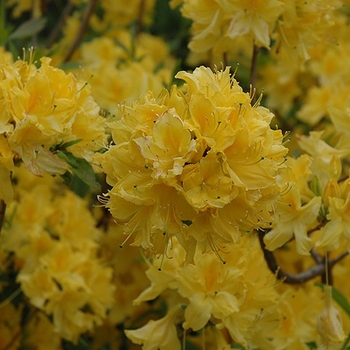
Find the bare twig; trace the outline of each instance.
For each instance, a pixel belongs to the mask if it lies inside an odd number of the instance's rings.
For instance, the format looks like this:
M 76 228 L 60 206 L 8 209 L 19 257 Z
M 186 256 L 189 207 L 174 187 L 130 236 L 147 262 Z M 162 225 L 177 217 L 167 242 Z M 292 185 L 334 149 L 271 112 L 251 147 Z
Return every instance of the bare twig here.
M 137 23 L 136 35 L 138 35 L 142 32 L 143 28 L 143 19 L 145 11 L 145 0 L 141 0 L 140 2 L 138 14 Z
M 265 244 L 263 239 L 265 234 L 262 230 L 258 232 L 259 240 L 260 244 L 263 251 L 264 257 L 270 270 L 275 274 L 278 279 L 282 279 L 285 283 L 292 284 L 300 284 L 308 281 L 318 276 L 325 276 L 326 266 L 324 260 L 323 260 L 316 265 L 307 270 L 300 273 L 294 274 L 286 272 L 280 268 L 273 253 L 265 248 Z M 347 256 L 349 252 L 344 252 L 336 258 L 328 261 L 328 271 L 337 263 Z
M 58 21 L 53 30 L 49 36 L 47 41 L 46 43 L 46 47 L 47 49 L 51 48 L 60 34 L 64 25 L 65 25 L 67 17 L 68 17 L 74 7 L 71 1 L 68 1 L 58 20 Z
M 98 0 L 90 0 L 86 8 L 85 12 L 83 16 L 82 21 L 76 36 L 64 60 L 64 62 L 68 62 L 71 58 L 76 50 L 79 46 L 81 42 L 88 27 L 89 21 L 92 15 L 97 4 Z
M 5 215 L 6 207 L 6 203 L 2 200 L 0 200 L 0 232 L 1 234 L 1 230 L 3 225 Z
M 252 59 L 251 64 L 250 79 L 250 83 L 251 89 L 253 92 L 256 88 L 257 71 L 259 48 L 258 46 L 254 44 L 253 49 Z M 251 104 L 254 105 L 254 104 L 256 100 L 256 94 L 254 94 L 252 98 Z

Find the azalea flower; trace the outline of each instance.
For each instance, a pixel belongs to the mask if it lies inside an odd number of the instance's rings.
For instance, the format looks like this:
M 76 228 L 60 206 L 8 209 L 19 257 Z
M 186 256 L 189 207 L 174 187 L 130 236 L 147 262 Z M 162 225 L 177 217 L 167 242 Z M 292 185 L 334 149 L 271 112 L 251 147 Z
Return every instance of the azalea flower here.
M 15 167 L 13 177 L 17 183 L 14 199 L 7 209 L 7 217 L 13 217 L 2 230 L 0 246 L 4 252 L 11 253 L 16 261 L 20 261 L 17 273 L 17 282 L 21 285 L 21 289 L 28 300 L 28 304 L 42 311 L 44 315 L 51 318 L 52 329 L 62 338 L 75 342 L 81 334 L 101 324 L 107 318 L 107 311 L 114 303 L 115 286 L 112 282 L 112 267 L 103 265 L 98 255 L 98 242 L 101 236 L 100 230 L 95 227 L 96 223 L 87 207 L 87 202 L 76 195 L 63 186 L 57 179 L 47 174 L 42 177 L 35 176 L 21 167 Z
M 322 229 L 319 239 L 316 243 L 316 246 L 324 248 L 328 250 L 333 250 L 339 247 L 343 237 L 347 243 L 347 249 L 350 250 L 350 234 L 349 217 L 350 203 L 349 186 L 350 180 L 348 179 L 334 191 L 329 194 L 335 197 L 328 197 L 328 204 L 329 202 L 327 220 L 329 220 Z
M 225 245 L 226 263 L 224 264 L 213 251 L 202 253 L 198 247 L 195 252 L 193 262 L 183 266 L 185 251 L 179 243 L 174 240 L 170 258 L 165 258 L 160 272 L 158 259 L 149 264 L 147 275 L 151 282 L 150 286 L 136 298 L 136 303 L 152 300 L 160 296 L 171 295 L 170 302 L 176 300 L 176 293 L 186 307 L 183 314 L 184 320 L 182 324 L 183 328 L 198 331 L 212 324 L 219 329 L 225 329 L 236 342 L 243 344 L 249 343 L 259 345 L 259 341 L 268 342 L 267 337 L 254 338 L 255 332 L 259 333 L 258 329 L 265 328 L 272 329 L 277 326 L 278 317 L 273 316 L 276 311 L 274 307 L 277 296 L 274 286 L 275 281 L 274 277 L 268 269 L 264 268 L 262 252 L 258 244 L 257 237 L 250 235 L 242 238 L 239 243 Z
M 269 125 L 273 114 L 257 104 L 252 106 L 249 94 L 243 92 L 237 81 L 230 75 L 229 70 L 214 72 L 204 67 L 199 67 L 193 73 L 179 72 L 176 77 L 186 81 L 184 92 L 174 86 L 170 92 L 164 90 L 157 99 L 149 92 L 132 106 L 121 105 L 118 114 L 110 124 L 114 142 L 105 153 L 96 157 L 107 177 L 107 181 L 112 187 L 102 200 L 128 236 L 134 235 L 134 244 L 150 249 L 158 255 L 166 252 L 167 242 L 176 236 L 189 253 L 188 262 L 192 259 L 193 246 L 199 242 L 204 250 L 211 246 L 214 250 L 216 240 L 228 242 L 238 240 L 240 232 L 267 225 L 271 220 L 274 200 L 278 198 L 280 189 L 275 178 L 282 167 L 286 149 L 282 144 L 283 136 L 279 130 L 272 130 Z
M 104 118 L 98 114 L 100 109 L 91 96 L 89 86 L 72 75 L 50 65 L 51 59 L 43 56 L 39 69 L 32 62 L 28 63 L 22 60 L 18 60 L 12 63 L 5 62 L 0 64 L 0 89 L 1 103 L 0 128 L 1 134 L 6 136 L 6 140 L 12 152 L 12 157 L 18 157 L 22 159 L 28 170 L 39 176 L 46 172 L 53 174 L 64 174 L 70 167 L 66 161 L 59 158 L 54 149 L 63 144 L 70 145 L 69 150 L 73 156 L 91 162 L 93 154 L 103 146 L 106 140 Z M 30 61 L 34 53 L 30 52 Z M 1 152 L 5 152 L 2 145 Z
M 141 344 L 143 345 L 142 349 L 145 350 L 181 350 L 181 344 L 174 323 L 176 319 L 178 313 L 181 308 L 181 305 L 175 305 L 172 309 L 167 312 L 166 316 L 156 321 L 152 320 L 142 327 L 138 329 L 134 330 L 125 330 L 126 336 L 130 339 L 136 344 Z
M 286 164 L 286 169 L 282 171 L 279 180 L 285 187 L 285 193 L 281 196 L 280 200 L 275 203 L 276 219 L 272 224 L 271 229 L 264 237 L 264 241 L 268 250 L 275 250 L 295 237 L 298 254 L 308 255 L 312 246 L 312 241 L 307 232 L 311 228 L 315 227 L 317 223 L 317 219 L 321 205 L 321 196 L 315 196 L 307 186 L 308 180 L 310 173 L 311 159 L 305 155 L 295 160 L 288 157 Z

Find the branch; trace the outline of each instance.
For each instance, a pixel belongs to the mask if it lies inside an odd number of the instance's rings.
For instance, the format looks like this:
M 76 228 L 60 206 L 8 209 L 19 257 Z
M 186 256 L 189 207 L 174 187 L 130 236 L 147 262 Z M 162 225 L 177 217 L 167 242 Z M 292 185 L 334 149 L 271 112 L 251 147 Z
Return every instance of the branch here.
M 326 268 L 324 261 L 321 262 L 307 270 L 300 273 L 294 274 L 286 272 L 280 268 L 273 253 L 266 249 L 264 241 L 265 232 L 258 231 L 258 235 L 261 248 L 262 248 L 265 260 L 270 270 L 276 275 L 277 279 L 283 279 L 283 282 L 290 284 L 300 284 L 308 281 L 318 276 L 321 276 L 325 274 Z M 332 260 L 329 260 L 328 265 L 329 270 L 337 263 L 347 256 L 349 252 L 344 252 L 336 258 Z
M 251 91 L 255 94 L 253 94 L 251 103 L 253 106 L 256 100 L 256 95 L 254 92 L 256 88 L 257 69 L 258 61 L 259 48 L 258 46 L 254 44 L 253 49 L 252 59 L 251 64 L 250 79 L 250 83 Z
M 76 36 L 64 60 L 64 62 L 68 62 L 71 58 L 76 50 L 79 46 L 81 42 L 88 27 L 88 24 L 91 17 L 97 4 L 98 0 L 90 0 L 88 4 L 85 12 L 83 16 L 82 21 Z
M 66 22 L 67 18 L 71 12 L 73 8 L 73 5 L 71 1 L 68 1 L 58 20 L 57 24 L 55 25 L 54 29 L 49 36 L 46 45 L 46 49 L 50 49 L 55 42 L 59 35 L 63 27 Z
M 1 230 L 3 225 L 5 215 L 6 207 L 6 203 L 2 200 L 0 200 L 0 232 L 1 234 Z
M 140 2 L 138 14 L 137 23 L 136 35 L 138 35 L 142 32 L 143 28 L 143 18 L 145 11 L 145 0 L 141 0 Z

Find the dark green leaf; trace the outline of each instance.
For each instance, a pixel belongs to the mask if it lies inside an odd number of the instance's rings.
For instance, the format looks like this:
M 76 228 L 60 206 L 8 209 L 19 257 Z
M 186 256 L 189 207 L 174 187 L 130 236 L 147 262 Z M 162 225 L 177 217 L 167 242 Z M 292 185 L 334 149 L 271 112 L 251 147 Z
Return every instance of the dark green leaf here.
M 57 156 L 68 163 L 72 168 L 73 174 L 77 176 L 80 180 L 86 184 L 94 191 L 100 191 L 100 184 L 96 180 L 95 174 L 91 165 L 84 159 L 75 157 L 72 153 L 65 151 L 57 151 Z M 65 180 L 68 181 L 68 179 Z
M 26 21 L 22 24 L 13 32 L 8 36 L 8 39 L 20 39 L 32 36 L 40 32 L 44 27 L 46 22 L 46 18 L 41 18 L 39 19 L 31 19 Z
M 73 169 L 74 174 L 79 178 L 86 184 L 94 191 L 100 191 L 100 185 L 96 180 L 95 174 L 91 165 L 84 159 L 77 158 L 76 162 L 77 162 L 78 167 L 74 168 Z
M 68 152 L 61 151 L 57 151 L 57 156 L 68 163 L 71 167 L 76 168 L 78 165 L 76 160 L 78 159 L 72 154 Z
M 332 288 L 332 296 L 333 298 L 346 313 L 350 316 L 350 305 L 348 299 L 338 290 L 334 288 Z
M 81 141 L 83 140 L 81 139 L 78 139 L 64 143 L 61 145 L 59 147 L 60 150 L 65 150 L 69 147 L 80 142 Z

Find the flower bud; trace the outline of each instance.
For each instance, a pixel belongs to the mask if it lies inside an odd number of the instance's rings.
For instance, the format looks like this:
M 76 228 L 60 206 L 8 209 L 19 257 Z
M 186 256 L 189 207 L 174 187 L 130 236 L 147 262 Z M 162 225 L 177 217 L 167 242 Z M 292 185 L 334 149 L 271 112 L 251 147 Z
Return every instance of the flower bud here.
M 341 316 L 339 312 L 332 304 L 332 287 L 328 285 L 324 287 L 325 297 L 325 303 L 324 307 L 322 311 L 318 316 L 317 321 L 317 329 L 324 343 L 327 344 L 330 342 L 340 342 L 344 340 L 345 336 L 342 325 L 342 321 Z
M 324 203 L 328 208 L 330 201 L 329 203 L 329 198 L 335 197 L 339 197 L 340 192 L 339 190 L 339 186 L 337 182 L 334 178 L 331 178 L 326 184 L 324 189 L 323 192 L 323 199 Z
M 311 181 L 310 187 L 313 193 L 317 196 L 321 196 L 322 194 L 322 185 L 320 179 L 318 175 L 314 175 Z

